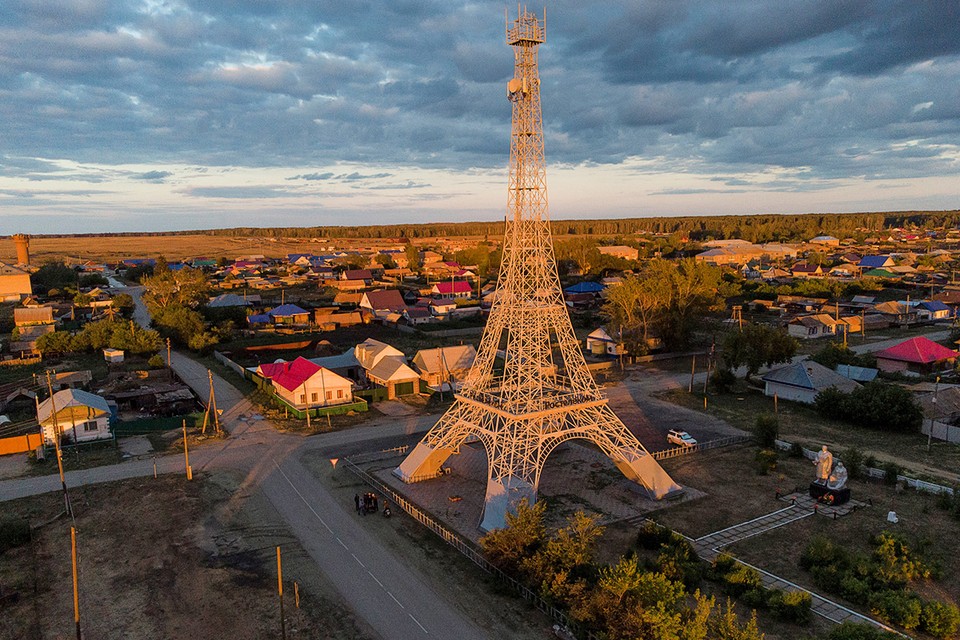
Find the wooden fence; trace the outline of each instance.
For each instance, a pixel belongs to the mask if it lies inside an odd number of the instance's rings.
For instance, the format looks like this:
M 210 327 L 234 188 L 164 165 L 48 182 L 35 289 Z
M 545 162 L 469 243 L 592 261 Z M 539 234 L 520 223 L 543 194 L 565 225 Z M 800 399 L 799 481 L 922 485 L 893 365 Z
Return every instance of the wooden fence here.
M 4 455 L 28 452 L 34 450 L 42 444 L 42 436 L 38 433 L 31 433 L 10 437 L 0 438 L 0 455 Z

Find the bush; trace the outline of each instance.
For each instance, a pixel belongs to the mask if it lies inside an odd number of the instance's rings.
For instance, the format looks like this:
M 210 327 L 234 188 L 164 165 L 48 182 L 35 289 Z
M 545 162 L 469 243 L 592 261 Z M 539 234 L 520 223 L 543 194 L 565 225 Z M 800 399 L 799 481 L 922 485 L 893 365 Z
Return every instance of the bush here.
M 904 432 L 915 432 L 919 430 L 923 417 L 922 411 L 910 391 L 899 386 L 882 381 L 875 380 L 848 394 L 843 393 L 834 388 L 829 388 L 817 394 L 814 405 L 820 414 L 828 418 L 844 420 L 856 425 L 878 430 Z
M 804 450 L 801 444 L 797 442 L 793 442 L 790 447 L 788 453 L 789 457 L 798 459 L 800 458 L 804 458 Z
M 777 418 L 770 414 L 765 413 L 758 416 L 755 423 L 754 435 L 759 446 L 768 449 L 774 448 L 779 434 L 779 427 Z
M 894 633 L 886 632 L 871 624 L 861 623 L 844 622 L 832 629 L 828 636 L 828 640 L 902 640 L 901 636 Z
M 771 471 L 776 469 L 778 456 L 777 451 L 770 449 L 762 449 L 757 451 L 755 458 L 757 465 L 757 472 L 761 475 L 765 475 Z
M 154 354 L 154 355 L 150 357 L 148 361 L 148 365 L 153 369 L 159 369 L 164 368 L 165 364 L 163 357 L 158 354 Z
M 885 590 L 874 593 L 869 602 L 871 613 L 886 621 L 896 624 L 908 630 L 916 629 L 920 624 L 922 609 L 922 604 L 917 594 L 904 590 Z
M 682 582 L 687 588 L 691 590 L 699 584 L 702 579 L 704 566 L 702 560 L 698 557 L 692 544 L 680 535 L 673 533 L 669 542 L 663 544 L 657 559 L 657 566 L 659 571 L 672 580 Z
M 925 632 L 937 638 L 951 638 L 960 628 L 960 610 L 954 605 L 937 602 L 928 602 L 923 605 L 921 616 L 922 627 Z
M 738 565 L 723 577 L 723 587 L 725 592 L 736 597 L 742 596 L 749 591 L 763 589 L 762 582 L 759 572 L 752 568 L 742 565 Z
M 724 553 L 720 553 L 714 560 L 710 567 L 709 576 L 711 580 L 721 580 L 739 564 L 736 561 L 731 555 Z
M 723 367 L 718 367 L 713 373 L 710 378 L 710 382 L 717 391 L 721 393 L 727 393 L 736 382 L 736 375 L 730 369 Z
M 888 462 L 883 464 L 882 468 L 884 472 L 883 480 L 884 484 L 891 486 L 896 485 L 901 471 L 900 467 L 896 464 L 892 462 Z
M 812 597 L 809 593 L 801 591 L 785 592 L 775 588 L 770 594 L 767 604 L 776 617 L 789 622 L 800 623 L 805 623 L 809 621 L 811 612 Z
M 637 544 L 641 549 L 652 550 L 657 550 L 663 545 L 671 541 L 673 534 L 671 530 L 656 523 L 650 520 L 646 520 L 641 527 L 637 535 Z
M 841 458 L 848 472 L 848 478 L 858 478 L 862 475 L 864 463 L 864 454 L 856 447 L 852 447 L 843 452 Z

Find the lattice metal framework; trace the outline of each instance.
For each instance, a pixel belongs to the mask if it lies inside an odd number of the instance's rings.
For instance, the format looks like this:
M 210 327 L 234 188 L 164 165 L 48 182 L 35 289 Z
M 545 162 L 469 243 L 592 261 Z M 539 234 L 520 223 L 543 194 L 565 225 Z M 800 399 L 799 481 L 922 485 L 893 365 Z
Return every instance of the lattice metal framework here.
M 496 295 L 475 361 L 453 405 L 393 473 L 408 483 L 437 477 L 445 460 L 465 442 L 480 440 L 488 458 L 488 478 L 484 513 L 480 527 L 486 531 L 504 526 L 506 513 L 521 497 L 534 501 L 543 465 L 550 454 L 560 443 L 577 438 L 591 441 L 610 457 L 627 477 L 640 484 L 656 499 L 680 489 L 611 410 L 588 370 L 564 304 L 549 225 L 537 48 L 545 41 L 545 22 L 524 9 L 507 29 L 507 42 L 515 51 L 515 74 L 506 87 L 512 106 L 512 127 L 505 238 Z

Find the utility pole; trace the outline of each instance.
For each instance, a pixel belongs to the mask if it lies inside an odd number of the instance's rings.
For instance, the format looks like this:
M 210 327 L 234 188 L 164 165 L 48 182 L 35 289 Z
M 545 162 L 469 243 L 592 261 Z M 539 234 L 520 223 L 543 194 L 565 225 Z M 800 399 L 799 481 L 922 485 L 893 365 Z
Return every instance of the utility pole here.
M 72 570 L 73 597 L 74 609 L 74 615 L 77 640 L 82 640 L 80 620 L 78 579 L 78 566 L 76 544 L 76 531 L 75 527 L 71 527 L 71 548 Z
M 188 481 L 192 480 L 192 469 L 189 462 L 188 443 L 186 425 L 186 421 L 187 420 L 183 419 L 183 440 L 184 446 L 185 464 L 185 468 L 186 476 Z
M 282 640 L 286 640 L 285 619 L 284 613 L 283 594 L 282 573 L 281 550 L 280 546 L 276 546 L 277 562 L 278 588 L 278 595 L 280 611 L 281 625 L 281 636 Z
M 62 458 L 62 453 L 60 445 L 61 433 L 59 427 L 55 400 L 52 388 L 52 384 L 49 369 L 47 372 L 47 383 L 51 408 L 51 415 L 53 419 L 54 441 L 59 474 L 64 498 L 66 511 L 73 521 L 74 515 L 65 480 Z
M 693 389 L 696 367 L 696 353 L 692 357 L 691 373 L 689 387 L 688 392 L 692 394 L 693 393 Z
M 221 430 L 218 411 L 216 405 L 216 400 L 212 375 L 212 371 L 208 368 L 209 390 L 209 396 L 207 408 L 205 415 L 201 433 L 205 434 L 210 414 L 212 413 L 214 421 L 216 435 L 221 435 Z

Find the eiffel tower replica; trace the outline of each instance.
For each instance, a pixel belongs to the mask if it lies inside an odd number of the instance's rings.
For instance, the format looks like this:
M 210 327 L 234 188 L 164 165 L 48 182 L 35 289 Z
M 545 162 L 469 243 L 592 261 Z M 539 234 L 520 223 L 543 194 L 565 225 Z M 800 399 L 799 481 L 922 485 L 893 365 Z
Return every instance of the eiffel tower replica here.
M 515 76 L 507 83 L 507 96 L 512 103 L 512 125 L 506 226 L 502 260 L 495 297 L 476 359 L 451 407 L 393 473 L 407 483 L 436 478 L 444 461 L 466 442 L 480 441 L 486 449 L 488 473 L 484 512 L 479 528 L 485 531 L 505 527 L 505 515 L 523 497 L 534 503 L 543 466 L 550 453 L 563 442 L 578 438 L 592 443 L 611 459 L 626 477 L 642 486 L 656 500 L 681 490 L 614 413 L 588 370 L 563 299 L 549 225 L 537 48 L 545 41 L 545 22 L 524 9 L 507 29 L 507 42 L 515 51 Z

